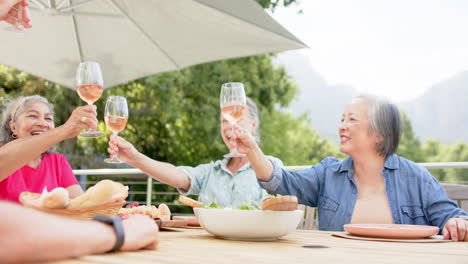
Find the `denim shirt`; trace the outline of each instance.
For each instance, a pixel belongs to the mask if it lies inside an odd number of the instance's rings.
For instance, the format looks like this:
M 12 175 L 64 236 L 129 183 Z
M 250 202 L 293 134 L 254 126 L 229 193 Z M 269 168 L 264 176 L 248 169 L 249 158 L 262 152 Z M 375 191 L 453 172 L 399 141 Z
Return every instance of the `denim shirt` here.
M 189 194 L 199 195 L 198 200 L 203 203 L 208 203 L 215 202 L 219 205 L 225 207 L 237 207 L 252 202 L 259 204 L 265 197 L 266 191 L 259 186 L 255 172 L 249 162 L 242 167 L 234 174 L 227 168 L 229 158 L 224 159 L 193 167 L 183 166 L 177 167 L 184 171 L 191 180 L 190 187 L 187 192 L 179 188 L 179 192 L 184 195 L 191 195 Z M 282 166 L 282 162 L 278 159 L 273 157 L 267 157 L 273 162 Z
M 318 208 L 319 230 L 343 231 L 343 225 L 350 223 L 358 194 L 358 190 L 355 182 L 353 161 L 350 157 L 343 161 L 328 157 L 310 168 L 299 172 L 292 172 L 282 169 L 272 161 L 274 169 L 271 179 L 267 182 L 259 181 L 260 185 L 271 194 L 296 195 L 300 204 Z M 382 172 L 385 182 L 385 188 L 394 224 L 430 225 L 439 227 L 441 231 L 448 219 L 455 217 L 468 218 L 468 214 L 456 206 L 458 205 L 448 198 L 442 186 L 427 170 L 404 158 L 391 154 L 386 159 Z

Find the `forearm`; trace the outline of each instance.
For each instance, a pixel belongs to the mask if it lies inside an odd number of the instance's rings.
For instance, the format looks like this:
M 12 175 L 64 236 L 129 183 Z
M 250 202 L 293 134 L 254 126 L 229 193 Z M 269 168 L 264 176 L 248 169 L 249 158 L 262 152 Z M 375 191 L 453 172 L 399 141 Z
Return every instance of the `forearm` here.
M 0 206 L 3 212 L 8 212 L 8 218 L 2 220 L 0 242 L 0 263 L 20 263 L 38 261 L 54 260 L 84 255 L 107 252 L 113 247 L 116 237 L 112 228 L 102 223 L 91 221 L 82 221 L 46 214 L 40 212 L 10 204 L 2 203 Z
M 171 164 L 154 160 L 140 153 L 139 153 L 134 160 L 130 161 L 129 164 L 130 165 L 140 169 L 143 172 L 149 176 L 159 181 L 177 188 L 188 190 L 190 186 L 190 178 L 180 169 Z
M 66 135 L 60 127 L 59 127 L 41 134 L 42 135 L 30 136 L 13 140 L 0 148 L 0 169 L 0 181 L 2 181 L 14 172 L 32 160 L 36 158 L 57 143 L 67 138 Z
M 273 166 L 269 159 L 265 156 L 261 149 L 257 146 L 249 152 L 247 154 L 249 160 L 251 165 L 255 172 L 258 179 L 262 181 L 269 181 L 271 178 L 273 171 Z

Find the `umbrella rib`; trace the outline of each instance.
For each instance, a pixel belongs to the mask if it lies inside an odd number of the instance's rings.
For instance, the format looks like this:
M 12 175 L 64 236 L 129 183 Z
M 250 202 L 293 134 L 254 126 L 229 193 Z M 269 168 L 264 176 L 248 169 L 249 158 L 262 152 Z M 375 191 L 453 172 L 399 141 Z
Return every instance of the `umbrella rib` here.
M 72 14 L 73 26 L 76 39 L 76 44 L 77 42 L 78 49 L 80 60 L 81 63 L 83 60 L 83 56 L 81 44 L 79 36 L 78 29 L 76 23 L 75 15 Z
M 116 4 L 114 0 L 108 0 L 116 7 L 139 31 L 143 33 L 145 37 L 149 39 L 153 44 L 154 45 L 159 48 L 160 51 L 175 65 L 177 69 L 180 69 L 181 68 L 177 62 L 157 43 L 154 39 L 152 39 L 150 35 L 136 23 L 134 19 L 127 14 L 120 6 Z
M 35 5 L 37 5 L 35 6 L 39 8 L 37 9 L 43 9 L 47 6 L 40 0 L 31 0 L 31 3 Z
M 76 4 L 74 4 L 74 5 L 70 3 L 70 5 L 66 7 L 61 8 L 57 9 L 61 12 L 81 6 L 85 4 L 89 4 L 88 3 L 96 0 L 88 0 L 86 1 L 80 2 Z
M 56 4 L 56 8 L 59 9 L 61 8 L 64 3 L 65 5 L 65 1 L 67 0 L 60 0 L 60 2 Z
M 208 4 L 197 1 L 199 0 L 194 0 L 194 2 L 217 11 L 223 14 L 229 15 L 230 16 L 243 22 L 254 26 L 262 29 L 266 31 L 277 35 L 289 41 L 297 41 L 305 47 L 309 47 L 299 39 L 293 35 L 293 36 L 296 40 L 291 39 L 285 36 L 280 33 L 276 32 L 264 27 L 259 24 L 248 21 L 245 20 L 238 16 L 231 13 L 228 13 L 218 8 Z M 284 28 L 283 26 L 278 23 L 279 26 Z M 262 11 L 264 12 L 263 8 Z

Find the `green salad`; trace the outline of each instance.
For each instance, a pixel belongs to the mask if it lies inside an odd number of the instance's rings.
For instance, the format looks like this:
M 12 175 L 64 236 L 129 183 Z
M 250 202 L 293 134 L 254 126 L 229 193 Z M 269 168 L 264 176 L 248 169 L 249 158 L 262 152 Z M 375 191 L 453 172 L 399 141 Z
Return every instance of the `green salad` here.
M 259 210 L 262 208 L 258 204 L 252 201 L 250 201 L 245 204 L 238 207 L 232 209 L 249 210 Z M 215 202 L 210 202 L 212 203 L 206 204 L 202 207 L 207 208 L 213 208 L 222 209 L 225 207 L 217 205 Z

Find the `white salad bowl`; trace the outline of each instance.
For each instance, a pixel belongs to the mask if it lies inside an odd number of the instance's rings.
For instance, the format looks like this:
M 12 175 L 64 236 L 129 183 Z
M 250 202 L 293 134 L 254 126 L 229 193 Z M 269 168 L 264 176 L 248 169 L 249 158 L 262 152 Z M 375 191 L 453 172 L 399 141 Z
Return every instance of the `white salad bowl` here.
M 287 211 L 273 211 L 251 210 L 245 210 L 225 208 L 226 209 L 206 208 L 194 208 L 194 212 L 202 227 L 208 232 L 214 235 L 225 239 L 242 240 L 254 240 L 258 241 L 273 240 L 288 234 L 295 230 L 300 222 L 303 218 L 303 210 Z

